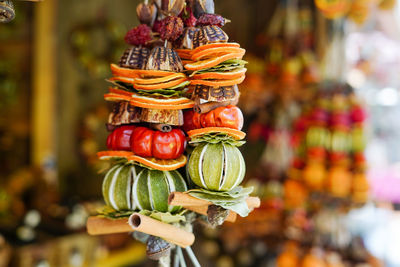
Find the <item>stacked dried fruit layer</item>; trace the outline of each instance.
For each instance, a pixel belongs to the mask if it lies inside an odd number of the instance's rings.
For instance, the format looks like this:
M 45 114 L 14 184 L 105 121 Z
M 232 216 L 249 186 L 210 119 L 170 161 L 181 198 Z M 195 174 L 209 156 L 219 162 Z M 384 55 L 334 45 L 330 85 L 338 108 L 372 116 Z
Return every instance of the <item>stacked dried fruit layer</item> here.
M 189 25 L 185 28 L 179 49 L 176 50 L 182 59 L 190 80 L 190 89 L 195 105 L 193 109 L 184 112 L 184 130 L 189 138 L 189 143 L 195 146 L 187 166 L 187 172 L 192 182 L 199 187 L 194 195 L 208 200 L 217 205 L 221 204 L 220 200 L 231 194 L 225 192 L 239 192 L 248 191 L 238 187 L 244 178 L 245 172 L 245 162 L 237 146 L 244 144 L 241 140 L 245 137 L 245 133 L 241 131 L 243 124 L 243 115 L 239 108 L 235 106 L 239 98 L 238 85 L 244 80 L 246 70 L 243 66 L 247 63 L 241 59 L 245 53 L 238 43 L 228 42 L 228 36 L 220 27 L 223 20 L 218 14 L 204 14 L 198 20 L 195 27 Z M 245 210 L 233 209 L 243 216 L 247 215 L 248 211 L 244 206 Z M 243 199 L 230 202 L 231 206 L 243 204 Z M 222 206 L 229 209 L 229 205 Z
M 97 153 L 101 159 L 122 159 L 108 171 L 103 183 L 103 194 L 107 204 L 116 211 L 135 210 L 148 210 L 166 212 L 177 211 L 173 207 L 168 206 L 167 195 L 173 191 L 187 191 L 187 185 L 177 169 L 186 165 L 187 159 L 184 153 L 186 146 L 185 130 L 190 144 L 195 146 L 187 166 L 189 179 L 200 188 L 190 191 L 193 196 L 208 200 L 221 207 L 235 211 L 244 217 L 249 211 L 245 199 L 251 191 L 238 187 L 245 175 L 245 162 L 238 148 L 242 144 L 245 133 L 241 131 L 243 124 L 243 114 L 236 105 L 239 98 L 238 86 L 245 78 L 246 62 L 242 60 L 245 51 L 236 43 L 228 42 L 228 35 L 220 28 L 223 18 L 214 14 L 203 14 L 195 25 L 185 24 L 183 31 L 178 30 L 181 20 L 176 17 L 166 17 L 161 23 L 160 37 L 165 41 L 164 45 L 148 45 L 153 33 L 148 26 L 143 24 L 131 30 L 124 39 L 133 46 L 125 51 L 118 65 L 112 63 L 111 68 L 113 76 L 108 80 L 114 85 L 104 97 L 109 101 L 115 102 L 113 110 L 109 117 L 108 128 L 112 132 L 107 139 L 108 150 Z M 189 21 L 193 21 L 193 14 L 189 11 Z

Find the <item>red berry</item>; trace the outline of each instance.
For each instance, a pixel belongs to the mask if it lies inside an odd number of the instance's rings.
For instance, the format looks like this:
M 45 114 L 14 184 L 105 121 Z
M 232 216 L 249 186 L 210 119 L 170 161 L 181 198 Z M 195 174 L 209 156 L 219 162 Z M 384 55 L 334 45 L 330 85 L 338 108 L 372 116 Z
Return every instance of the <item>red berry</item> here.
M 177 39 L 182 35 L 184 27 L 183 23 L 181 19 L 181 18 L 174 16 L 170 16 L 165 18 L 161 21 L 160 34 L 161 39 L 171 41 L 171 42 L 176 40 Z
M 197 20 L 197 26 L 203 26 L 214 25 L 220 27 L 224 26 L 225 24 L 225 19 L 221 16 L 217 14 L 202 14 Z
M 152 28 L 154 32 L 160 33 L 161 32 L 162 22 L 161 20 L 156 20 L 153 25 L 153 28 Z
M 192 8 L 191 10 L 190 6 L 187 6 L 186 9 L 182 10 L 181 14 L 179 16 L 182 20 L 186 28 L 187 27 L 195 27 L 197 22 L 197 20 L 193 13 Z
M 137 46 L 141 45 L 145 45 L 152 39 L 151 32 L 151 28 L 145 24 L 140 24 L 140 25 L 128 31 L 125 37 L 125 42 L 129 44 Z

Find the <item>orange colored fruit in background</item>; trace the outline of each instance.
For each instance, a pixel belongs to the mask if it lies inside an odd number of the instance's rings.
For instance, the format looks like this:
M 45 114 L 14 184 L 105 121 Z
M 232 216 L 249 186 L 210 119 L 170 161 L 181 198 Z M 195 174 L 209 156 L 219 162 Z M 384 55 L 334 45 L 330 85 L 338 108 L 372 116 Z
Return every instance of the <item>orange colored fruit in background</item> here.
M 276 262 L 276 266 L 279 267 L 298 267 L 299 265 L 299 259 L 298 257 L 293 251 L 289 250 L 290 251 L 285 251 L 279 255 Z
M 289 179 L 285 181 L 284 186 L 284 198 L 285 204 L 287 208 L 299 208 L 303 206 L 307 200 L 308 194 L 307 190 L 301 182 L 295 180 Z
M 352 184 L 352 176 L 351 172 L 347 169 L 343 167 L 337 166 L 338 167 L 333 167 L 329 170 L 328 177 L 328 190 L 333 196 L 340 197 L 344 198 L 350 195 Z
M 306 255 L 305 255 L 302 261 L 301 266 L 302 267 L 327 267 L 327 265 L 323 259 L 311 253 L 310 253 Z
M 324 165 L 323 164 L 310 162 L 306 166 L 303 171 L 303 178 L 308 187 L 313 190 L 322 191 L 324 187 L 326 179 L 326 170 Z

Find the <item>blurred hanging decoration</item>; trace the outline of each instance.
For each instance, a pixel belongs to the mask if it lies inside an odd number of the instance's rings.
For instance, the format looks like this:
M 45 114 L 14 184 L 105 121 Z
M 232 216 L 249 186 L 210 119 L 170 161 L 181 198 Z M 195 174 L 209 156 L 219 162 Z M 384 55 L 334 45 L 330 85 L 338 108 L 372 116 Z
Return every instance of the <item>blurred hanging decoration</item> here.
M 136 10 L 141 24 L 127 32 L 124 39 L 131 46 L 123 52 L 118 64 L 111 64 L 112 77 L 108 81 L 113 85 L 104 96 L 105 100 L 113 102 L 114 106 L 107 124 L 107 130 L 111 132 L 107 139 L 107 150 L 96 153 L 99 159 L 111 161 L 111 167 L 107 172 L 103 181 L 103 195 L 106 205 L 101 213 L 88 219 L 87 228 L 89 233 L 94 235 L 131 232 L 136 239 L 146 244 L 146 253 L 149 259 L 157 260 L 160 266 L 186 266 L 184 251 L 195 267 L 200 265 L 190 247 L 194 242 L 193 223 L 196 218 L 213 227 L 221 225 L 226 221 L 235 222 L 237 215 L 245 217 L 261 204 L 259 198 L 249 196 L 253 189 L 240 186 L 246 171 L 244 159 L 238 147 L 244 144 L 245 133 L 241 131 L 244 122 L 241 110 L 236 106 L 240 95 L 238 86 L 245 78 L 247 62 L 242 59 L 246 51 L 237 43 L 228 42 L 229 37 L 221 28 L 228 20 L 214 13 L 214 0 L 176 0 L 144 1 Z M 195 148 L 190 150 L 190 157 L 185 154 L 187 142 Z M 179 169 L 187 166 L 187 180 L 183 177 Z
M 350 87 L 332 83 L 327 89 L 322 88 L 321 92 L 309 106 L 305 108 L 303 113 L 294 124 L 293 140 L 295 140 L 296 155 L 288 172 L 289 178 L 302 181 L 309 190 L 315 194 L 327 193 L 337 200 L 341 199 L 356 203 L 364 203 L 368 196 L 368 183 L 365 175 L 366 165 L 363 153 L 365 146 L 363 130 L 363 123 L 365 119 L 365 112 Z
M 361 25 L 367 20 L 369 15 L 376 9 L 388 10 L 393 9 L 396 4 L 396 0 L 314 0 L 316 7 L 320 10 L 324 17 L 331 19 L 336 19 L 347 18 L 356 23 L 357 24 Z

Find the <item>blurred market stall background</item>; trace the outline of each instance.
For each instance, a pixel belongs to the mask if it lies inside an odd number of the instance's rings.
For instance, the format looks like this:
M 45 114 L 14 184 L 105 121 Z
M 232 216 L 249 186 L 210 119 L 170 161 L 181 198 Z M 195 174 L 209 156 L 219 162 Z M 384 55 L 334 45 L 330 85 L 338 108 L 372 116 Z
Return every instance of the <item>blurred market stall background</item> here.
M 247 164 L 247 184 L 255 186 L 264 204 L 249 217 L 218 229 L 196 228 L 203 236 L 194 246 L 204 266 L 228 267 L 233 266 L 400 266 L 400 215 L 398 211 L 400 200 L 400 92 L 400 4 L 394 0 L 296 0 L 274 1 L 216 0 L 216 12 L 232 20 L 224 29 L 232 39 L 247 49 L 248 76 L 241 88 L 242 95 L 241 108 L 246 117 L 247 145 L 242 148 Z M 105 80 L 110 76 L 109 62 L 116 62 L 126 47 L 123 38 L 127 30 L 138 23 L 135 9 L 140 0 L 45 0 L 39 3 L 15 1 L 15 20 L 0 24 L 0 149 L 0 266 L 141 266 L 155 264 L 145 260 L 145 247 L 126 234 L 94 238 L 85 233 L 85 219 L 102 205 L 100 194 L 104 164 L 97 159 L 96 152 L 104 149 L 107 135 L 105 128 L 109 108 L 101 96 L 108 89 Z

